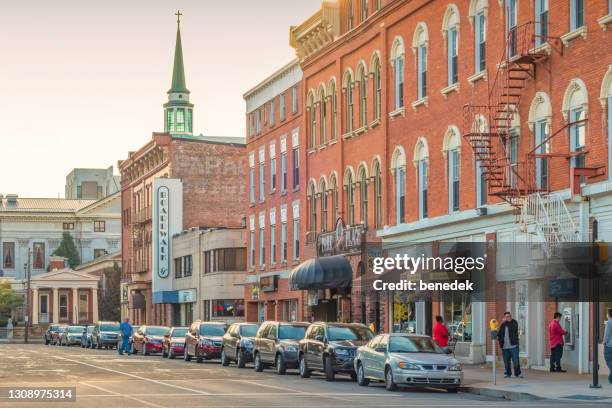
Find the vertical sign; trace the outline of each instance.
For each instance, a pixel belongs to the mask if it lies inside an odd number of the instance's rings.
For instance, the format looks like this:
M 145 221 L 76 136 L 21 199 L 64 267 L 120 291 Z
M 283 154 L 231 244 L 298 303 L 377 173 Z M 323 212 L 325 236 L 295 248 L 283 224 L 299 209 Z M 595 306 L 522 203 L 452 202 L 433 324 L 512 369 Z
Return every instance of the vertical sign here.
M 158 265 L 157 272 L 160 278 L 167 278 L 169 275 L 169 243 L 170 239 L 169 232 L 169 196 L 170 194 L 168 186 L 160 186 L 157 191 L 158 208 L 157 221 L 158 219 L 157 232 L 158 234 L 157 247 Z

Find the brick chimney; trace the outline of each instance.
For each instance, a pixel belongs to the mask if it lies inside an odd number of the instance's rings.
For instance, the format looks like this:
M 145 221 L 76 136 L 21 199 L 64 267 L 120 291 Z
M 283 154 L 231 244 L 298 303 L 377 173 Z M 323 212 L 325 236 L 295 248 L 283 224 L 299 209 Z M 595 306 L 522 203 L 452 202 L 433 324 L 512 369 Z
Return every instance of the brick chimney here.
M 50 257 L 49 258 L 49 271 L 51 271 L 63 269 L 66 267 L 66 260 L 64 257 L 58 256 L 52 256 Z

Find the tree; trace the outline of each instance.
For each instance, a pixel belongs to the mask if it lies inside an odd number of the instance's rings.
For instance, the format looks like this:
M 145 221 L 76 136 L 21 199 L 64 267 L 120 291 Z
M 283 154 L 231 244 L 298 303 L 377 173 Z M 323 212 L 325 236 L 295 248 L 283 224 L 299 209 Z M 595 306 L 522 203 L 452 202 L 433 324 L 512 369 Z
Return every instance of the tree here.
M 61 243 L 58 248 L 53 252 L 52 256 L 61 256 L 67 259 L 69 265 L 72 269 L 80 264 L 80 258 L 73 238 L 68 231 L 63 232 Z
M 6 281 L 0 281 L 0 321 L 4 325 L 11 316 L 13 310 L 23 304 L 24 300 L 23 296 L 16 293 L 12 288 L 10 282 L 5 280 Z
M 103 278 L 104 286 L 101 291 L 98 292 L 99 315 L 101 320 L 119 321 L 121 316 L 120 307 L 120 292 L 121 270 L 118 263 L 114 262 L 112 268 L 106 268 L 103 272 Z

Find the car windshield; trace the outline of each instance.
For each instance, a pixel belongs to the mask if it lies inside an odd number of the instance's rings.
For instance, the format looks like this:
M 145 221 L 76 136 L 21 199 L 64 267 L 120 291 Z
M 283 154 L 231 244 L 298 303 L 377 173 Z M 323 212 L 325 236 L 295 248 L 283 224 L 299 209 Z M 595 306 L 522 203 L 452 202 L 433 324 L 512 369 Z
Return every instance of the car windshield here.
M 104 325 L 101 325 L 100 327 L 100 331 L 104 331 L 117 332 L 120 330 L 118 324 L 108 324 Z
M 187 332 L 187 328 L 175 328 L 172 333 L 172 337 L 185 337 L 185 336 Z
M 430 338 L 426 337 L 391 336 L 389 344 L 389 352 L 396 353 L 431 353 L 442 354 L 443 352 L 441 348 Z
M 302 326 L 286 325 L 280 325 L 279 332 L 279 339 L 293 339 L 298 340 L 304 338 L 306 327 Z
M 168 331 L 169 329 L 166 327 L 147 327 L 145 331 L 145 334 L 155 336 L 161 336 L 165 335 Z
M 328 326 L 328 341 L 355 340 L 369 340 L 374 336 L 369 329 L 364 327 L 352 327 Z
M 200 335 L 205 336 L 223 336 L 225 333 L 225 327 L 222 325 L 201 325 L 200 328 Z
M 82 333 L 84 329 L 84 327 L 82 326 L 70 326 L 72 327 L 68 327 L 67 331 L 70 333 Z
M 259 329 L 259 325 L 241 325 L 240 328 L 240 332 L 241 336 L 246 337 L 254 337 Z

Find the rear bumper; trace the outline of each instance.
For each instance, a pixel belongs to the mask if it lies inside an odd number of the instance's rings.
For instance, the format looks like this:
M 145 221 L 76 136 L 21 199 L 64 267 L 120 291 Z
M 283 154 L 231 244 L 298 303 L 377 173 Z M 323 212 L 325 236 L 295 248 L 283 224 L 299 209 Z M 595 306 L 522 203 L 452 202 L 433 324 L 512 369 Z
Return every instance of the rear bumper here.
M 201 347 L 200 345 L 201 354 L 206 358 L 220 358 L 221 354 L 221 347 L 219 346 L 202 345 Z
M 147 352 L 152 353 L 162 353 L 162 344 L 160 343 L 152 343 L 148 342 L 150 343 L 145 343 L 144 348 Z
M 184 353 L 184 346 L 180 346 L 172 345 L 170 348 L 174 354 L 179 355 L 183 355 Z

